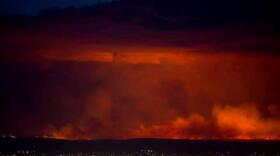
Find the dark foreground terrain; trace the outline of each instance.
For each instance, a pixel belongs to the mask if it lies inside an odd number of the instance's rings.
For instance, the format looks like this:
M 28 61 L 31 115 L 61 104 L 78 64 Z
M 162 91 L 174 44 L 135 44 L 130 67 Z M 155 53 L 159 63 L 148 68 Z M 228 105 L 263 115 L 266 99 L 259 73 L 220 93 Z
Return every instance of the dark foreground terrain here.
M 120 140 L 107 140 L 85 141 L 72 141 L 38 138 L 0 138 L 0 156 L 35 156 L 39 155 L 44 156 L 106 156 L 180 156 L 280 156 L 280 141 L 259 141 L 261 140 L 249 141 L 236 140 L 228 141 L 202 141 L 180 140 L 156 139 L 142 139 Z

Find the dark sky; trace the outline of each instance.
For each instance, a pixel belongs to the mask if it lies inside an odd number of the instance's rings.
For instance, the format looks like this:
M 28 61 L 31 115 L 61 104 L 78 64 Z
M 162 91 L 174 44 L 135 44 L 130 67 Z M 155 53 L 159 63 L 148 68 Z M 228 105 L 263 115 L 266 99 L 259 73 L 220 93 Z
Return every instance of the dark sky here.
M 54 8 L 58 8 L 77 7 L 82 7 L 96 4 L 96 3 L 101 1 L 103 2 L 107 2 L 111 0 L 39 0 L 41 1 L 35 0 L 1 0 L 0 3 L 0 10 L 1 12 L 12 13 L 25 13 L 33 15 L 38 13 L 41 11 Z
M 40 136 L 71 139 L 122 138 L 157 137 L 162 138 L 217 139 L 280 139 L 280 55 L 279 24 L 276 6 L 268 1 L 214 0 L 197 0 L 193 1 L 179 0 L 122 0 L 115 2 L 75 9 L 58 9 L 34 16 L 23 16 L 0 14 L 1 21 L 0 28 L 0 134 L 11 134 L 19 136 Z M 55 4 L 67 6 L 73 1 L 35 1 L 31 1 L 18 8 L 34 13 L 43 8 L 50 8 Z M 20 1 L 6 1 L 10 6 L 1 5 L 2 9 L 14 12 Z M 75 1 L 75 7 L 79 3 L 90 4 L 85 1 Z

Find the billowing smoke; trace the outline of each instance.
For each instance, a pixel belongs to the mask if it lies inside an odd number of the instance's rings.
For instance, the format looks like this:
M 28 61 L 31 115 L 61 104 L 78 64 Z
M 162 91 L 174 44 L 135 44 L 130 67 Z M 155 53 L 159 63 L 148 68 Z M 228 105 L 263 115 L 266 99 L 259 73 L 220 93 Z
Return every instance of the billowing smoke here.
M 9 17 L 0 27 L 0 134 L 11 134 L 19 136 L 39 136 L 70 139 L 98 139 L 102 138 L 119 139 L 146 137 L 200 139 L 280 139 L 280 77 L 279 36 L 270 33 L 275 27 L 270 15 L 261 17 L 270 17 L 262 21 L 255 20 L 260 18 L 251 15 L 260 11 L 247 9 L 257 8 L 248 3 L 248 7 L 244 7 L 243 1 L 234 7 L 243 7 L 243 9 L 219 7 L 222 4 L 207 1 L 207 5 L 203 5 L 205 12 L 197 11 L 201 8 L 200 3 L 194 3 L 196 7 L 190 6 L 191 2 L 177 0 L 170 2 L 161 0 L 149 1 L 127 1 L 121 0 L 110 4 L 89 8 L 58 10 L 43 13 L 35 17 Z M 19 19 L 18 24 L 12 24 L 18 22 L 8 22 Z M 225 15 L 232 17 L 227 19 Z
M 267 118 L 261 117 L 261 115 L 259 111 L 256 107 L 255 105 L 249 104 L 245 104 L 239 107 L 234 107 L 227 105 L 223 107 L 219 106 L 216 106 L 213 111 L 213 115 L 215 116 L 217 124 L 219 128 L 225 131 L 231 131 L 231 136 L 238 139 L 254 139 L 258 138 L 259 139 L 268 139 L 279 138 L 279 132 L 280 128 L 279 124 L 280 120 L 279 118 Z
M 0 132 L 5 134 L 10 133 L 21 136 L 40 136 L 71 139 L 82 139 L 115 138 L 119 139 L 145 137 L 203 139 L 234 139 L 238 138 L 247 139 L 268 139 L 279 138 L 279 124 L 280 120 L 279 109 L 279 63 L 278 58 L 250 55 L 207 54 L 189 54 L 196 61 L 187 61 L 183 63 L 169 62 L 162 62 L 158 64 L 149 63 L 110 62 L 53 61 L 34 62 L 2 63 L 1 71 L 6 74 L 1 81 L 4 93 L 3 100 L 6 105 L 2 105 L 1 121 L 4 125 Z M 184 57 L 188 58 L 187 52 Z

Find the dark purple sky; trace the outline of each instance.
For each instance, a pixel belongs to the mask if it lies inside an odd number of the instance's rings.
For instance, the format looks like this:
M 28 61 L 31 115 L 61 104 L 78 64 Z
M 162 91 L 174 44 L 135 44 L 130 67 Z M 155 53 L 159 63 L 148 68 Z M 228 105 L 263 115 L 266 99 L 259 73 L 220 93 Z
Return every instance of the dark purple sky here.
M 1 12 L 10 13 L 19 13 L 36 14 L 43 10 L 54 8 L 76 7 L 81 7 L 89 5 L 93 5 L 101 1 L 112 1 L 110 0 L 39 0 L 41 1 L 35 0 L 24 0 L 26 1 L 20 0 L 4 0 L 0 1 L 0 10 Z

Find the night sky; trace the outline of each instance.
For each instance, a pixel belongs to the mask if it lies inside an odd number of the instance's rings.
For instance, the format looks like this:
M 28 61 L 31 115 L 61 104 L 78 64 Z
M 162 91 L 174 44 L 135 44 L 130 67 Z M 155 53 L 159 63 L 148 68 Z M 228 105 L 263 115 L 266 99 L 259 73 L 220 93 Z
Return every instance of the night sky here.
M 280 50 L 278 10 L 275 4 L 269 1 L 213 0 L 132 0 L 108 1 L 100 3 L 87 0 L 74 1 L 64 0 L 56 1 L 52 0 L 36 1 L 5 0 L 0 2 L 0 129 L 0 135 L 12 135 L 24 137 L 31 137 L 35 136 L 68 139 L 101 139 L 154 138 L 197 139 L 280 139 Z
M 95 4 L 98 2 L 109 2 L 112 0 L 40 0 L 42 1 L 34 0 L 4 0 L 0 1 L 0 11 L 3 13 L 25 14 L 35 15 L 41 12 L 42 11 L 55 8 L 61 8 L 76 7 L 76 8 L 94 5 Z

